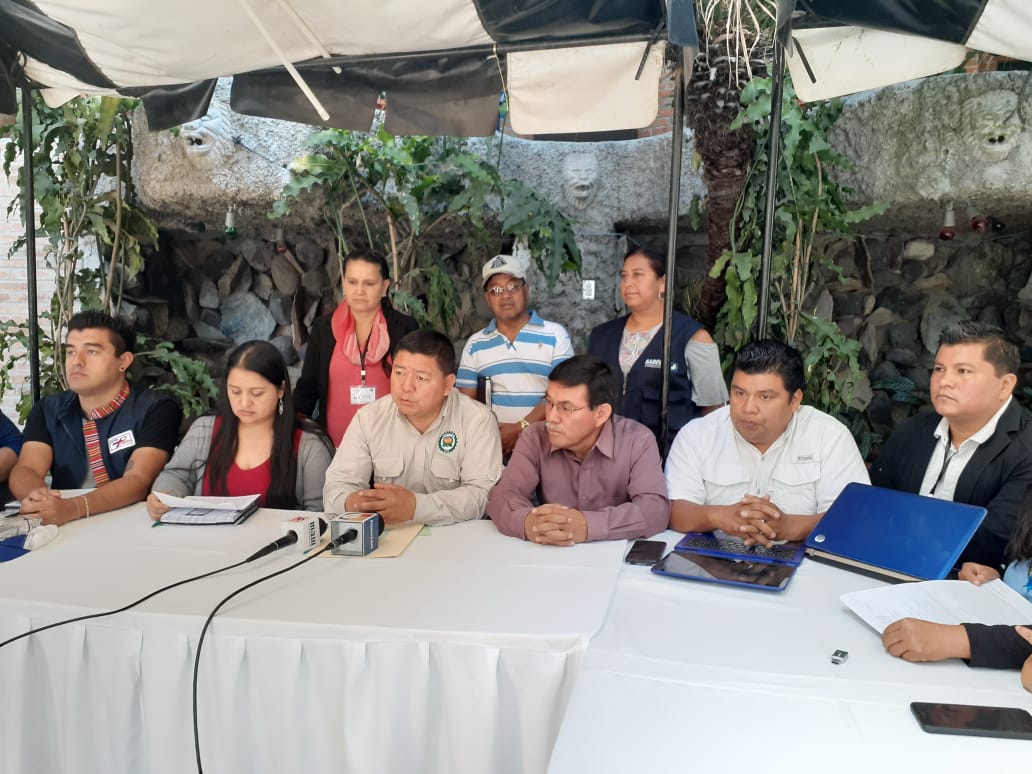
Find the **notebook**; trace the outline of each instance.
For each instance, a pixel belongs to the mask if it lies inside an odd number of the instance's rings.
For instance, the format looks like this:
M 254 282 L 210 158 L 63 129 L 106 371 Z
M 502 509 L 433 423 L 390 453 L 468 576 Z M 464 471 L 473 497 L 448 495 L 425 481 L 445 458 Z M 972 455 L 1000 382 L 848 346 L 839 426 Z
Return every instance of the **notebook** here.
M 797 566 L 805 556 L 805 545 L 801 542 L 787 542 L 766 547 L 761 545 L 748 546 L 739 538 L 714 534 L 713 532 L 688 532 L 675 547 L 675 551 L 732 559 L 741 559 Z
M 798 566 L 767 561 L 757 558 L 737 559 L 673 550 L 652 567 L 652 572 L 660 575 L 770 591 L 785 591 Z
M 852 483 L 845 488 L 813 530 L 805 543 L 807 555 L 814 559 L 892 582 L 944 579 L 951 570 L 986 515 L 984 508 L 860 484 Z
M 154 493 L 162 502 L 171 507 L 156 523 L 164 524 L 223 525 L 240 524 L 259 509 L 260 495 L 250 495 L 234 497 L 208 496 L 192 496 L 180 498 L 162 493 Z

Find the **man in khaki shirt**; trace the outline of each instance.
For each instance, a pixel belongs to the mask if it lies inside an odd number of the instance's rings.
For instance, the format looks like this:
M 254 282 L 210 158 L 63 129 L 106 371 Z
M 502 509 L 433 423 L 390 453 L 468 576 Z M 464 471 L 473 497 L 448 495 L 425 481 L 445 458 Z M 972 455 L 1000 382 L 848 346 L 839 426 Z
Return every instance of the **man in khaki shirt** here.
M 360 409 L 345 434 L 325 477 L 324 508 L 331 513 L 374 511 L 380 513 L 387 524 L 415 521 L 437 526 L 481 518 L 488 496 L 502 469 L 500 436 L 494 414 L 485 406 L 455 390 L 456 359 L 453 344 L 442 334 L 428 329 L 411 332 L 399 342 L 391 376 L 391 394 Z

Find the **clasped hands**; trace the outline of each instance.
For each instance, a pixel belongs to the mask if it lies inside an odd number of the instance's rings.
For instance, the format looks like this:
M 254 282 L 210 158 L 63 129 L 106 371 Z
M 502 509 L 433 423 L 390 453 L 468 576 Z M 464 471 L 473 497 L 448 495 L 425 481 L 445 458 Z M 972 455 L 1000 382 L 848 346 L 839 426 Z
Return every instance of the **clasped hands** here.
M 759 544 L 768 547 L 777 540 L 786 538 L 779 536 L 779 528 L 782 532 L 785 515 L 770 499 L 769 495 L 762 497 L 746 494 L 739 503 L 723 507 L 723 513 L 716 526 L 729 535 L 741 537 L 747 545 Z
M 75 507 L 71 500 L 63 500 L 61 491 L 43 486 L 33 490 L 20 501 L 20 512 L 24 515 L 29 515 L 40 518 L 43 524 L 50 524 L 61 525 L 76 519 Z
M 527 540 L 541 544 L 561 546 L 568 546 L 587 541 L 587 519 L 583 512 L 563 505 L 546 503 L 531 509 L 525 518 L 525 535 Z

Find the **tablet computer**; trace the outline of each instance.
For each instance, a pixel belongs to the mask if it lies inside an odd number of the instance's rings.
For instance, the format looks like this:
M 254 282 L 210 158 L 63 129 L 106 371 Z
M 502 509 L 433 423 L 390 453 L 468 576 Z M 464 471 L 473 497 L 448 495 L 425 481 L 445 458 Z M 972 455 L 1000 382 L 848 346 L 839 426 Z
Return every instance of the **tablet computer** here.
M 731 559 L 673 551 L 669 553 L 651 568 L 654 573 L 683 579 L 703 581 L 770 591 L 782 591 L 786 589 L 797 568 L 796 566 L 744 559 Z

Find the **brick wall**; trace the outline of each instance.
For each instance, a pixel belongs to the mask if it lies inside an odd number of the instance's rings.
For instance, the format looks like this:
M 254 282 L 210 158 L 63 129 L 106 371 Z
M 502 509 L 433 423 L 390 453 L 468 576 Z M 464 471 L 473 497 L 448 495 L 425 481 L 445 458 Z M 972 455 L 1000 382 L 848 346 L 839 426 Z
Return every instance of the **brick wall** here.
M 643 138 L 669 133 L 672 128 L 672 109 L 674 89 L 673 79 L 669 68 L 665 68 L 664 73 L 659 84 L 659 109 L 655 121 L 649 126 L 639 130 L 638 135 Z
M 12 202 L 20 200 L 20 192 L 16 184 L 17 169 L 13 169 L 10 180 L 0 172 L 0 320 L 26 321 L 28 314 L 26 257 L 23 249 L 9 258 L 8 254 L 12 245 L 24 232 L 17 209 L 8 216 L 8 208 Z M 0 410 L 20 425 L 15 408 L 18 398 L 17 390 L 28 390 L 28 359 L 19 352 L 13 374 L 17 391 L 8 391 L 0 402 Z M 37 240 L 37 263 L 38 302 L 41 311 L 48 308 L 54 284 L 43 264 L 43 252 L 46 244 L 45 240 Z M 0 156 L 2 152 L 4 141 L 0 141 Z

